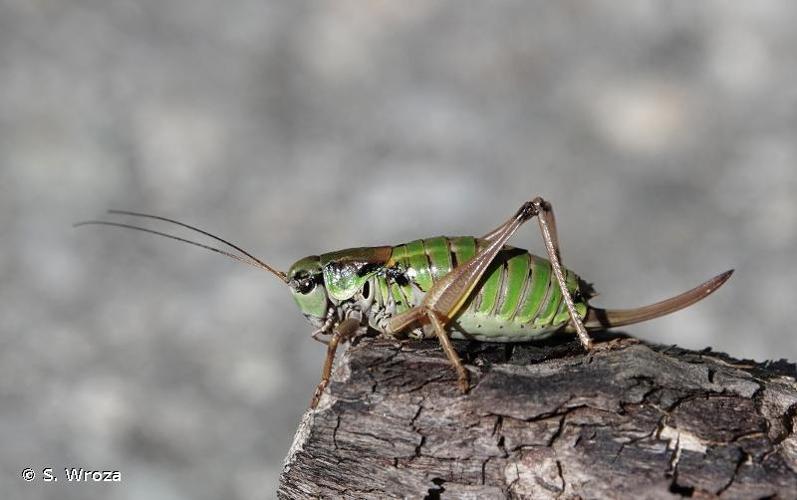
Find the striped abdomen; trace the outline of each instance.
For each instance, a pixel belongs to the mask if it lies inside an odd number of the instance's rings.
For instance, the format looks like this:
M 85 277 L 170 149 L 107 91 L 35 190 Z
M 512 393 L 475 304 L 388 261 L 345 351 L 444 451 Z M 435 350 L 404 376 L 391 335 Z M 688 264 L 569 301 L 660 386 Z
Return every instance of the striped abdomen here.
M 519 341 L 539 337 L 557 330 L 569 321 L 569 316 L 549 261 L 533 255 L 522 249 L 507 247 L 498 256 L 488 269 L 464 307 L 455 317 L 450 325 L 452 338 L 469 338 L 492 341 Z M 400 313 L 418 304 L 425 293 L 437 280 L 474 255 L 477 250 L 477 240 L 472 237 L 438 237 L 424 240 L 418 240 L 394 247 L 388 267 L 395 270 L 393 278 L 380 276 L 375 283 L 377 287 L 376 299 L 378 307 L 394 308 L 395 313 Z M 567 286 L 574 298 L 577 310 L 582 317 L 586 311 L 586 304 L 579 291 L 578 278 L 573 272 L 566 271 Z

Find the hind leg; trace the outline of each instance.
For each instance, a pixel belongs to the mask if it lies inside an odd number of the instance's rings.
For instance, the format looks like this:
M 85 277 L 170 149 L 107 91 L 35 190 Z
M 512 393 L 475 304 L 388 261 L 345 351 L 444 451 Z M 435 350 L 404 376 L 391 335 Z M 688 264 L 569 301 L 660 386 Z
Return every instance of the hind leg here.
M 387 333 L 397 333 L 421 324 L 431 323 L 438 338 L 452 365 L 458 373 L 459 382 L 463 390 L 467 390 L 467 373 L 451 343 L 445 327 L 467 301 L 472 294 L 479 280 L 511 236 L 518 230 L 520 226 L 531 218 L 537 216 L 544 243 L 556 278 L 562 293 L 572 321 L 582 344 L 588 351 L 593 344 L 575 308 L 574 302 L 566 284 L 560 260 L 555 221 L 550 204 L 538 197 L 523 204 L 519 210 L 505 222 L 482 238 L 485 243 L 477 254 L 440 279 L 429 289 L 420 305 L 392 318 L 388 324 Z

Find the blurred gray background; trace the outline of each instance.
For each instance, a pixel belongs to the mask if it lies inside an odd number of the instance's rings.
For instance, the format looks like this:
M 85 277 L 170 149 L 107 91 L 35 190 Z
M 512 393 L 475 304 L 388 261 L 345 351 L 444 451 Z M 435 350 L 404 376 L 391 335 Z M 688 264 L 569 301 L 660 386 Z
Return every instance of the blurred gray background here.
M 797 5 L 793 2 L 476 2 L 117 0 L 0 0 L 0 490 L 5 498 L 110 499 L 252 499 L 273 497 L 283 458 L 319 375 L 323 351 L 282 285 L 271 276 L 192 247 L 130 231 L 70 227 L 74 221 L 101 216 L 107 207 L 146 211 L 182 219 L 231 239 L 283 270 L 304 255 L 353 246 L 400 243 L 417 237 L 485 233 L 536 194 L 546 196 L 555 206 L 565 263 L 597 286 L 599 306 L 629 307 L 666 298 L 729 268 L 737 268 L 732 280 L 712 298 L 674 316 L 625 329 L 644 340 L 721 350 L 742 358 L 797 358 L 797 334 L 792 326 L 797 284 Z M 25 467 L 120 469 L 120 485 L 23 482 L 19 472 Z M 530 224 L 511 243 L 544 252 L 535 226 Z

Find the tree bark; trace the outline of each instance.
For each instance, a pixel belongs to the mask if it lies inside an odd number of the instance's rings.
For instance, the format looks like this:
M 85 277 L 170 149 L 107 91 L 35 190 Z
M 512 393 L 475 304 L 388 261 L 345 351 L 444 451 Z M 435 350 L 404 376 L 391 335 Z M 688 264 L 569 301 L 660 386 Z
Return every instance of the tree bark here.
M 458 392 L 455 375 L 438 345 L 431 341 L 397 345 L 385 340 L 365 339 L 347 351 L 317 409 L 305 413 L 285 463 L 278 493 L 281 499 L 324 497 L 363 498 L 733 498 L 797 498 L 797 368 L 786 361 L 761 363 L 737 360 L 710 350 L 695 352 L 671 346 L 645 344 L 628 337 L 599 334 L 597 347 L 590 355 L 583 352 L 577 342 L 503 345 L 460 342 L 455 345 L 470 369 L 472 388 L 467 396 Z

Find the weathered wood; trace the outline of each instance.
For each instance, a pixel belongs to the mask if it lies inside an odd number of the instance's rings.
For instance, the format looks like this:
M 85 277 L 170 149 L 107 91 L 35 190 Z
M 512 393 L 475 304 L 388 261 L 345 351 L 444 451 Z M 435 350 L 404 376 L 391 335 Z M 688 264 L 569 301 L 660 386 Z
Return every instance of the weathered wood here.
M 512 345 L 457 343 L 457 348 L 468 364 L 474 387 L 468 395 L 459 394 L 454 373 L 435 342 L 409 343 L 400 348 L 383 340 L 367 339 L 347 352 L 317 410 L 306 412 L 286 461 L 278 493 L 281 498 L 335 497 L 362 498 L 670 498 L 682 496 L 736 498 L 797 498 L 797 371 L 794 364 L 743 362 L 709 350 L 696 352 L 673 347 L 644 344 L 630 338 L 601 336 L 597 350 L 587 356 L 576 342 Z

